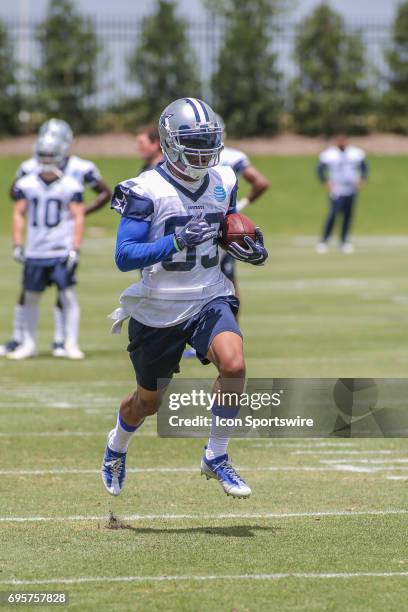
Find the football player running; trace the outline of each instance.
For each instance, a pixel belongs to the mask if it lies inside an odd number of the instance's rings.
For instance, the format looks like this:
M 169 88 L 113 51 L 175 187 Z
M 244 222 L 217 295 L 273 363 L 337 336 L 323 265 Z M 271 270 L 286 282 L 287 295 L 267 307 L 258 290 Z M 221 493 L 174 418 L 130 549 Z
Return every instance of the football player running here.
M 37 352 L 36 337 L 39 309 L 39 298 L 46 287 L 53 284 L 57 286 L 64 311 L 64 331 L 66 355 L 72 359 L 82 359 L 83 354 L 78 345 L 78 338 L 80 311 L 75 292 L 75 269 L 78 262 L 83 232 L 84 216 L 82 201 L 83 187 L 79 182 L 61 171 L 62 156 L 60 142 L 56 135 L 48 134 L 38 137 L 35 152 L 39 170 L 26 175 L 16 181 L 13 190 L 14 207 L 13 214 L 13 228 L 14 258 L 24 264 L 23 282 L 25 323 L 22 342 L 15 350 L 7 353 L 6 357 L 13 360 L 20 360 L 35 356 Z M 27 224 L 27 235 L 25 249 L 23 245 L 24 231 Z
M 159 123 L 160 140 L 165 159 L 163 164 L 116 186 L 111 205 L 121 216 L 118 229 L 115 259 L 120 271 L 143 269 L 141 281 L 130 286 L 121 296 L 121 305 L 111 316 L 116 320 L 112 331 L 118 331 L 125 319 L 129 318 L 129 353 L 136 375 L 137 389 L 122 400 L 115 428 L 109 433 L 102 466 L 103 483 L 109 494 L 119 495 L 124 486 L 126 457 L 130 440 L 142 425 L 145 418 L 156 413 L 159 407 L 166 383 L 158 379 L 170 379 L 178 371 L 181 357 L 187 343 L 196 349 L 198 359 L 204 364 L 213 363 L 220 374 L 214 384 L 214 391 L 241 393 L 245 386 L 245 368 L 242 336 L 235 317 L 239 304 L 232 284 L 221 271 L 217 245 L 218 230 L 225 216 L 236 211 L 237 179 L 231 168 L 217 165 L 222 148 L 222 129 L 213 110 L 204 102 L 195 98 L 183 98 L 173 102 L 162 113 Z M 236 497 L 248 497 L 252 491 L 232 466 L 226 451 L 232 428 L 213 425 L 201 464 L 202 473 L 217 480 L 227 494 Z M 234 253 L 242 260 L 255 265 L 263 265 L 268 255 L 258 228 L 256 242 L 247 237 L 247 249 L 234 244 Z M 213 414 L 233 418 L 240 410 L 235 405 L 213 406 Z
M 59 143 L 60 170 L 66 175 L 71 177 L 85 186 L 89 186 L 97 195 L 84 209 L 86 216 L 98 210 L 108 202 L 111 196 L 110 188 L 102 178 L 100 172 L 93 162 L 74 155 L 70 155 L 69 151 L 73 140 L 73 133 L 68 123 L 63 120 L 52 118 L 44 123 L 39 130 L 39 139 L 46 134 L 51 134 Z M 25 319 L 24 302 L 24 291 L 22 290 L 14 310 L 14 317 L 12 339 L 4 345 L 0 345 L 0 355 L 5 355 L 14 351 L 19 347 L 23 340 Z M 64 332 L 65 327 L 64 312 L 61 300 L 58 295 L 54 310 L 54 339 L 52 349 L 53 357 L 69 357 L 64 346 L 65 341 Z M 35 154 L 33 157 L 23 162 L 17 170 L 16 177 L 10 191 L 12 197 L 15 184 L 17 180 L 31 173 L 39 173 L 40 163 Z

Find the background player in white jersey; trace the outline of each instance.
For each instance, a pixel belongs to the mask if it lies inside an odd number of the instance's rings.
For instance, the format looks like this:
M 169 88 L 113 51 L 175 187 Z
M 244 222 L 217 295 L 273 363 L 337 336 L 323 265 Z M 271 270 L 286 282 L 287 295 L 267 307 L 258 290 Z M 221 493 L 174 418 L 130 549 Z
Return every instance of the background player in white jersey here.
M 60 165 L 62 160 L 59 140 L 54 135 L 46 134 L 39 137 L 36 148 L 36 159 L 38 163 L 38 172 L 33 172 L 17 180 L 13 190 L 14 207 L 13 214 L 13 228 L 14 258 L 24 263 L 23 283 L 25 320 L 23 341 L 17 349 L 7 354 L 8 359 L 20 360 L 36 355 L 36 336 L 38 317 L 38 305 L 40 296 L 47 286 L 54 284 L 58 287 L 64 312 L 66 347 L 66 356 L 72 359 L 80 359 L 84 357 L 78 345 L 79 318 L 80 314 L 74 287 L 75 283 L 75 268 L 78 261 L 83 232 L 84 216 L 82 186 L 77 180 L 61 172 Z M 25 248 L 23 246 L 26 225 L 27 233 Z
M 196 349 L 198 359 L 204 364 L 212 362 L 220 372 L 213 389 L 225 392 L 241 392 L 245 381 L 245 370 L 242 336 L 235 317 L 239 305 L 233 286 L 220 269 L 217 241 L 219 227 L 225 216 L 236 210 L 237 181 L 232 169 L 218 165 L 222 145 L 222 129 L 215 114 L 207 104 L 195 98 L 184 98 L 171 103 L 162 113 L 159 124 L 161 144 L 166 159 L 165 163 L 117 186 L 111 205 L 122 217 L 119 224 L 116 249 L 116 263 L 123 272 L 143 268 L 142 280 L 129 287 L 121 296 L 121 306 L 112 316 L 117 319 L 114 328 L 120 327 L 124 319 L 130 317 L 128 350 L 136 373 L 137 390 L 122 400 L 116 426 L 109 434 L 102 467 L 102 476 L 105 487 L 110 494 L 118 495 L 123 487 L 125 476 L 125 464 L 129 441 L 146 417 L 157 412 L 163 392 L 158 379 L 169 379 L 178 371 L 180 359 L 187 343 Z M 209 478 L 217 479 L 226 493 L 238 497 L 248 497 L 252 491 L 232 467 L 226 452 L 231 430 L 214 425 L 201 464 L 202 473 Z M 268 256 L 258 228 L 256 242 L 246 237 L 247 249 L 232 243 L 229 251 L 237 258 L 256 265 L 262 264 Z M 213 415 L 232 417 L 238 413 L 238 407 L 230 406 L 214 406 Z
M 39 130 L 39 137 L 48 134 L 53 135 L 59 143 L 61 154 L 60 170 L 85 186 L 89 186 L 98 196 L 84 208 L 85 216 L 98 210 L 108 202 L 111 196 L 110 188 L 102 178 L 100 172 L 93 162 L 68 153 L 73 139 L 73 134 L 69 124 L 60 119 L 52 118 L 44 123 Z M 17 349 L 21 343 L 24 329 L 25 316 L 24 307 L 24 293 L 22 290 L 15 308 L 12 339 L 5 344 L 0 346 L 0 355 L 4 355 Z M 64 327 L 63 310 L 61 301 L 58 296 L 54 309 L 54 329 L 53 356 L 62 357 L 66 356 L 64 345 Z M 17 171 L 15 180 L 11 188 L 11 196 L 16 181 L 22 177 L 39 170 L 39 164 L 38 159 L 34 156 L 21 164 Z
M 343 217 L 340 240 L 340 248 L 343 253 L 353 253 L 353 246 L 349 240 L 349 234 L 357 192 L 365 182 L 368 174 L 368 168 L 364 151 L 354 146 L 348 145 L 346 136 L 341 134 L 336 137 L 335 144 L 321 153 L 317 169 L 318 177 L 325 186 L 329 194 L 329 212 L 324 225 L 321 241 L 316 246 L 317 253 L 327 253 L 328 247 L 327 243 L 332 233 L 337 216 L 342 215 Z
M 254 166 L 243 152 L 237 149 L 225 146 L 220 155 L 220 165 L 231 167 L 239 178 L 241 176 L 245 181 L 250 184 L 251 189 L 247 197 L 241 198 L 237 203 L 237 212 L 241 212 L 249 205 L 256 201 L 269 187 L 269 183 L 265 176 Z M 234 258 L 227 253 L 223 252 L 221 259 L 221 268 L 224 273 L 234 284 L 236 296 L 238 296 L 238 286 L 236 276 L 236 263 Z M 226 133 L 224 123 L 220 117 L 223 129 L 225 139 Z
M 250 204 L 254 202 L 268 189 L 269 185 L 268 181 L 258 169 L 251 163 L 246 154 L 239 150 L 231 147 L 224 147 L 221 152 L 219 163 L 222 166 L 228 166 L 233 169 L 234 173 L 238 177 L 242 176 L 246 182 L 250 184 L 251 189 L 247 197 L 240 198 L 237 202 L 237 212 L 241 212 Z M 236 274 L 236 259 L 228 253 L 221 251 L 220 256 L 221 270 L 234 285 L 235 295 L 241 299 Z M 195 352 L 193 348 L 187 348 L 183 355 L 184 358 L 195 358 Z M 223 138 L 226 139 L 226 133 L 224 121 L 218 114 L 217 118 L 223 130 Z

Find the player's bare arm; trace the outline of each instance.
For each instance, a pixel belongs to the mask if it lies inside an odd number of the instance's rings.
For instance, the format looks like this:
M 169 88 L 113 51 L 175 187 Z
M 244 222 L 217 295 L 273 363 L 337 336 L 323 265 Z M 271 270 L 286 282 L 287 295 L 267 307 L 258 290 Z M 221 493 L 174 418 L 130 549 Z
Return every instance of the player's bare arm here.
M 12 224 L 13 254 L 14 258 L 20 261 L 22 259 L 16 255 L 20 253 L 22 258 L 23 254 L 24 230 L 25 229 L 26 219 L 27 202 L 24 198 L 19 200 L 15 201 L 13 209 Z
M 74 228 L 73 249 L 80 251 L 84 230 L 84 210 L 82 205 L 75 202 L 71 202 L 69 206 L 70 211 L 74 221 Z
M 242 175 L 245 180 L 251 185 L 251 190 L 247 197 L 250 204 L 252 203 L 257 199 L 269 188 L 269 182 L 263 174 L 256 168 L 252 165 L 249 165 L 243 170 Z
M 96 198 L 85 207 L 85 215 L 91 214 L 95 212 L 103 207 L 110 201 L 112 194 L 111 190 L 107 184 L 103 179 L 99 179 L 92 188 L 94 192 L 98 194 Z

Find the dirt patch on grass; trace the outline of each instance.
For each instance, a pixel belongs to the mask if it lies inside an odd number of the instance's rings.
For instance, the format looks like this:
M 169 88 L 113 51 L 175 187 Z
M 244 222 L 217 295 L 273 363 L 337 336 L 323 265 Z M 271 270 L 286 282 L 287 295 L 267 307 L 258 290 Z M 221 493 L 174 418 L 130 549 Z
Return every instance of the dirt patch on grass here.
M 316 155 L 332 142 L 323 138 L 311 138 L 289 133 L 285 133 L 274 137 L 262 138 L 252 138 L 228 141 L 228 145 L 238 148 L 250 155 Z M 109 133 L 105 134 L 77 136 L 72 151 L 76 154 L 85 157 L 122 157 L 136 156 L 135 136 L 129 133 Z M 362 148 L 369 154 L 398 155 L 408 155 L 408 136 L 403 136 L 391 134 L 370 134 L 370 135 L 350 138 L 350 142 Z M 0 139 L 0 156 L 31 156 L 36 136 L 20 136 L 20 137 Z

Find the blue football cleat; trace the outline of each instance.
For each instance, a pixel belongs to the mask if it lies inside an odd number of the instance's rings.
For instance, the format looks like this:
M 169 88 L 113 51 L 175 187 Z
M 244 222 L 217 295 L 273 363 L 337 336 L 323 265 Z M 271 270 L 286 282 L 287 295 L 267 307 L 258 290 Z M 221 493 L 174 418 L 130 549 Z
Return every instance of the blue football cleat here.
M 186 359 L 191 359 L 195 357 L 196 357 L 196 351 L 194 348 L 190 347 L 190 348 L 185 349 L 183 353 L 183 358 Z
M 15 351 L 15 350 L 21 346 L 21 343 L 14 340 L 11 340 L 5 344 L 1 345 L 0 346 L 0 356 L 4 356 Z
M 251 494 L 251 489 L 238 474 L 229 461 L 227 453 L 211 460 L 207 459 L 204 453 L 204 455 L 201 463 L 201 474 L 206 476 L 207 480 L 211 478 L 217 479 L 225 492 L 228 495 L 239 498 L 248 498 Z
M 120 494 L 123 488 L 126 474 L 126 453 L 121 453 L 111 450 L 108 445 L 106 447 L 102 465 L 102 479 L 107 492 L 112 495 L 117 496 Z

